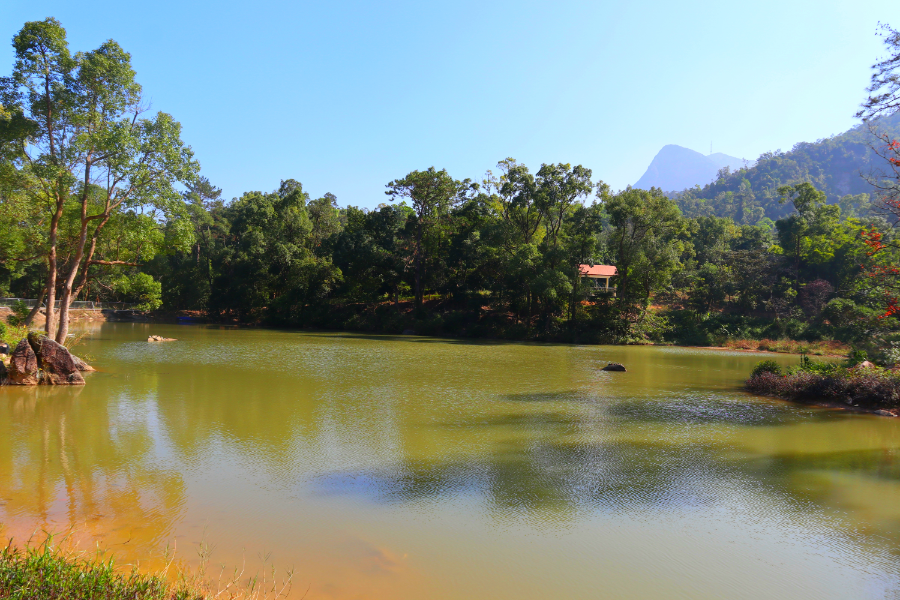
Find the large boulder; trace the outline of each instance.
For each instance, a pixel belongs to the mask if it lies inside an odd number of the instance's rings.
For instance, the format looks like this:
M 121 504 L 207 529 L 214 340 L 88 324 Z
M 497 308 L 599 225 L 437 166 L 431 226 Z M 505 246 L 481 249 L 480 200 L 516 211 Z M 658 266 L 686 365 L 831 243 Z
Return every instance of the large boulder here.
M 626 368 L 622 365 L 618 363 L 610 363 L 601 369 L 604 371 L 612 371 L 625 372 Z
M 42 372 L 41 383 L 51 385 L 84 385 L 85 381 L 68 350 L 63 346 L 45 336 L 32 331 L 28 336 L 28 342 L 32 347 L 38 359 L 38 363 Z
M 12 353 L 7 374 L 7 384 L 14 385 L 37 385 L 39 382 L 39 374 L 37 357 L 27 339 L 23 339 L 17 345 Z

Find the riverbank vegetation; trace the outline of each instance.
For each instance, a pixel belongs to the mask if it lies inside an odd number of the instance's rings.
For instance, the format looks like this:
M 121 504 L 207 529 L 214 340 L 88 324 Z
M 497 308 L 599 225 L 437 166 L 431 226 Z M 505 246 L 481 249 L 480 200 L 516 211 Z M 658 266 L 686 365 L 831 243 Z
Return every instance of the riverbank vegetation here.
M 746 383 L 747 390 L 758 394 L 775 396 L 798 402 L 833 403 L 882 412 L 895 416 L 900 415 L 900 372 L 879 367 L 866 361 L 856 364 L 853 356 L 844 364 L 812 361 L 803 356 L 799 366 L 785 370 L 777 363 L 770 360 L 759 363 Z M 890 362 L 897 363 L 897 359 L 892 357 Z
M 14 600 L 202 600 L 214 598 L 226 600 L 274 600 L 287 597 L 290 591 L 293 572 L 288 572 L 281 578 L 273 571 L 266 576 L 243 577 L 243 571 L 227 572 L 224 566 L 217 582 L 211 583 L 207 580 L 204 559 L 199 573 L 192 574 L 174 567 L 174 560 L 171 556 L 162 569 L 150 573 L 133 566 L 117 564 L 114 558 L 99 551 L 90 552 L 80 551 L 65 536 L 59 537 L 48 535 L 40 542 L 16 546 L 11 539 L 0 551 L 0 598 Z
M 44 328 L 58 339 L 67 333 L 67 308 L 74 298 L 135 302 L 143 309 L 199 311 L 213 320 L 295 327 L 593 343 L 671 343 L 720 346 L 755 340 L 861 346 L 880 357 L 900 333 L 895 311 L 899 252 L 895 233 L 900 158 L 900 114 L 875 114 L 847 136 L 798 146 L 791 155 L 765 155 L 754 165 L 733 173 L 725 169 L 709 186 L 672 195 L 657 189 L 613 190 L 584 166 L 549 162 L 534 169 L 507 157 L 477 180 L 459 179 L 436 167 L 413 171 L 388 183 L 376 208 L 343 205 L 331 193 L 313 199 L 296 179 L 284 179 L 271 191 L 249 191 L 226 203 L 220 190 L 202 176 L 176 121 L 161 113 L 146 119 L 129 56 L 113 41 L 92 52 L 70 55 L 61 24 L 50 19 L 27 24 L 14 40 L 17 58 L 12 77 L 4 80 L 0 138 L 0 294 L 60 301 L 59 324 L 51 311 Z M 579 264 L 615 265 L 614 293 L 597 289 L 579 274 Z M 858 168 L 855 161 L 883 170 L 845 185 L 841 174 Z M 884 41 L 896 55 L 900 49 L 889 29 Z
M 0 552 L 0 597 L 12 600 L 60 600 L 74 598 L 86 600 L 201 600 L 205 597 L 196 585 L 184 581 L 172 583 L 163 574 L 142 574 L 135 568 L 128 570 L 119 569 L 113 560 L 99 556 L 89 556 L 72 551 L 64 551 L 53 544 L 53 537 L 48 537 L 42 544 L 18 548 L 10 542 Z

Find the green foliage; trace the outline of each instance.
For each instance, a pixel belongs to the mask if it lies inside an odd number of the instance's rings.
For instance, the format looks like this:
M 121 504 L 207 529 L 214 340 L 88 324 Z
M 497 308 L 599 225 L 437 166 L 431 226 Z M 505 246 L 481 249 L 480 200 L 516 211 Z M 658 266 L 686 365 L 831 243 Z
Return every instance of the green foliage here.
M 848 367 L 852 367 L 857 365 L 869 359 L 866 351 L 858 348 L 853 348 L 849 354 L 848 354 L 846 362 Z
M 111 286 L 118 299 L 124 302 L 137 303 L 136 310 L 148 311 L 158 309 L 162 304 L 162 288 L 161 283 L 155 280 L 151 275 L 141 272 L 130 274 L 121 274 L 111 281 Z
M 782 371 L 781 366 L 775 361 L 770 359 L 768 360 L 763 360 L 756 365 L 751 373 L 751 378 L 756 377 L 763 373 L 771 373 L 775 375 L 781 375 Z
M 63 26 L 55 19 L 27 22 L 13 39 L 15 58 L 11 77 L 0 79 L 0 193 L 4 194 L 0 219 L 0 238 L 0 254 L 13 254 L 22 265 L 12 274 L 30 278 L 30 293 L 47 288 L 47 328 L 61 343 L 67 337 L 67 308 L 75 296 L 112 288 L 106 278 L 111 267 L 135 266 L 161 252 L 167 240 L 172 248 L 188 247 L 192 231 L 180 222 L 189 217 L 178 187 L 195 181 L 199 168 L 190 148 L 181 140 L 181 125 L 165 112 L 142 117 L 146 107 L 131 64 L 131 56 L 112 39 L 93 50 L 71 54 Z M 60 317 L 59 330 L 54 330 L 53 321 L 57 306 Z M 161 223 L 168 222 L 168 239 L 162 235 Z M 11 232 L 13 222 L 28 233 Z
M 43 544 L 17 549 L 11 543 L 0 551 L 0 597 L 12 600 L 56 600 L 72 598 L 83 600 L 132 600 L 138 598 L 145 600 L 201 600 L 204 596 L 183 583 L 175 584 L 168 582 L 164 576 L 140 574 L 135 567 L 128 571 L 121 571 L 111 558 L 106 560 L 99 554 L 93 557 L 85 557 L 61 552 L 52 545 L 52 538 L 48 538 Z
M 12 313 L 11 315 L 7 316 L 7 322 L 14 327 L 18 327 L 22 326 L 31 310 L 23 301 L 20 300 L 13 303 L 11 307 Z
M 795 369 L 791 370 L 791 372 L 802 372 L 818 374 L 830 374 L 835 372 L 841 367 L 837 363 L 829 362 L 819 362 L 811 360 L 807 355 L 802 354 L 800 358 L 800 365 Z

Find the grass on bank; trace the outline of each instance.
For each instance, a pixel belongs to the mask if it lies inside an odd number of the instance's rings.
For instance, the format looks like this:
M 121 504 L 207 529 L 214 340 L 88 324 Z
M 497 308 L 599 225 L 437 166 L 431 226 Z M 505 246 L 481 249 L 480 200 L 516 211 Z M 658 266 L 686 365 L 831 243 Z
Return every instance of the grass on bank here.
M 16 547 L 10 539 L 0 553 L 0 598 L 14 600 L 238 600 L 262 600 L 282 598 L 289 593 L 293 573 L 289 571 L 281 581 L 277 580 L 273 569 L 270 580 L 254 576 L 242 582 L 243 571 L 236 571 L 226 578 L 221 576 L 215 588 L 200 576 L 191 576 L 182 572 L 170 573 L 173 560 L 169 560 L 165 568 L 155 573 L 142 573 L 134 566 L 124 568 L 99 551 L 91 554 L 67 548 L 67 543 L 54 543 L 54 536 L 48 535 L 43 542 Z M 201 566 L 201 573 L 205 573 L 205 566 Z
M 0 341 L 5 342 L 10 346 L 10 353 L 19 341 L 27 336 L 28 328 L 24 326 L 16 326 L 0 322 Z

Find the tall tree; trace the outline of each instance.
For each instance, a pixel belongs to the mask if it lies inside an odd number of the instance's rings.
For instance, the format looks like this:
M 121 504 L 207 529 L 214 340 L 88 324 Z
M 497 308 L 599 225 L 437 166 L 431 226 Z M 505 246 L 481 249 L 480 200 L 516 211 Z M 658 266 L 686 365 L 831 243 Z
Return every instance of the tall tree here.
M 47 333 L 53 335 L 57 287 L 61 284 L 59 323 L 54 335 L 62 343 L 68 334 L 68 309 L 77 292 L 76 281 L 79 273 L 98 263 L 111 266 L 121 262 L 98 259 L 94 254 L 105 227 L 115 213 L 151 205 L 170 217 L 187 215 L 176 184 L 193 181 L 199 168 L 190 150 L 180 139 L 180 125 L 168 114 L 158 113 L 151 118 L 142 118 L 141 87 L 136 82 L 129 55 L 113 40 L 106 41 L 96 50 L 71 56 L 64 29 L 56 19 L 27 23 L 12 41 L 16 56 L 12 77 L 4 81 L 3 97 L 13 101 L 16 109 L 33 125 L 33 134 L 20 140 L 23 164 L 36 183 L 28 191 L 45 206 L 49 214 L 47 304 Z M 58 265 L 60 222 L 69 203 L 76 206 L 77 235 L 65 266 Z
M 780 219 L 775 223 L 783 250 L 794 257 L 795 278 L 799 284 L 803 241 L 811 235 L 821 234 L 836 224 L 840 214 L 839 206 L 826 204 L 827 196 L 810 183 L 806 182 L 794 185 L 782 186 L 778 188 L 782 203 L 790 201 L 795 208 L 795 212 L 784 219 Z
M 450 209 L 464 200 L 467 194 L 478 187 L 468 179 L 461 181 L 453 179 L 445 169 L 437 171 L 433 166 L 424 171 L 413 171 L 403 178 L 392 181 L 386 185 L 387 189 L 385 193 L 394 201 L 398 199 L 408 199 L 416 215 L 413 251 L 415 304 L 418 310 L 422 307 L 424 294 L 424 281 L 426 257 L 425 237 L 449 216 Z
M 656 187 L 649 191 L 629 188 L 617 194 L 601 198 L 612 229 L 607 241 L 608 251 L 617 268 L 617 303 L 628 318 L 639 318 L 653 293 L 665 287 L 680 264 L 679 259 L 683 249 L 680 237 L 685 229 L 685 222 L 676 204 L 670 200 Z

